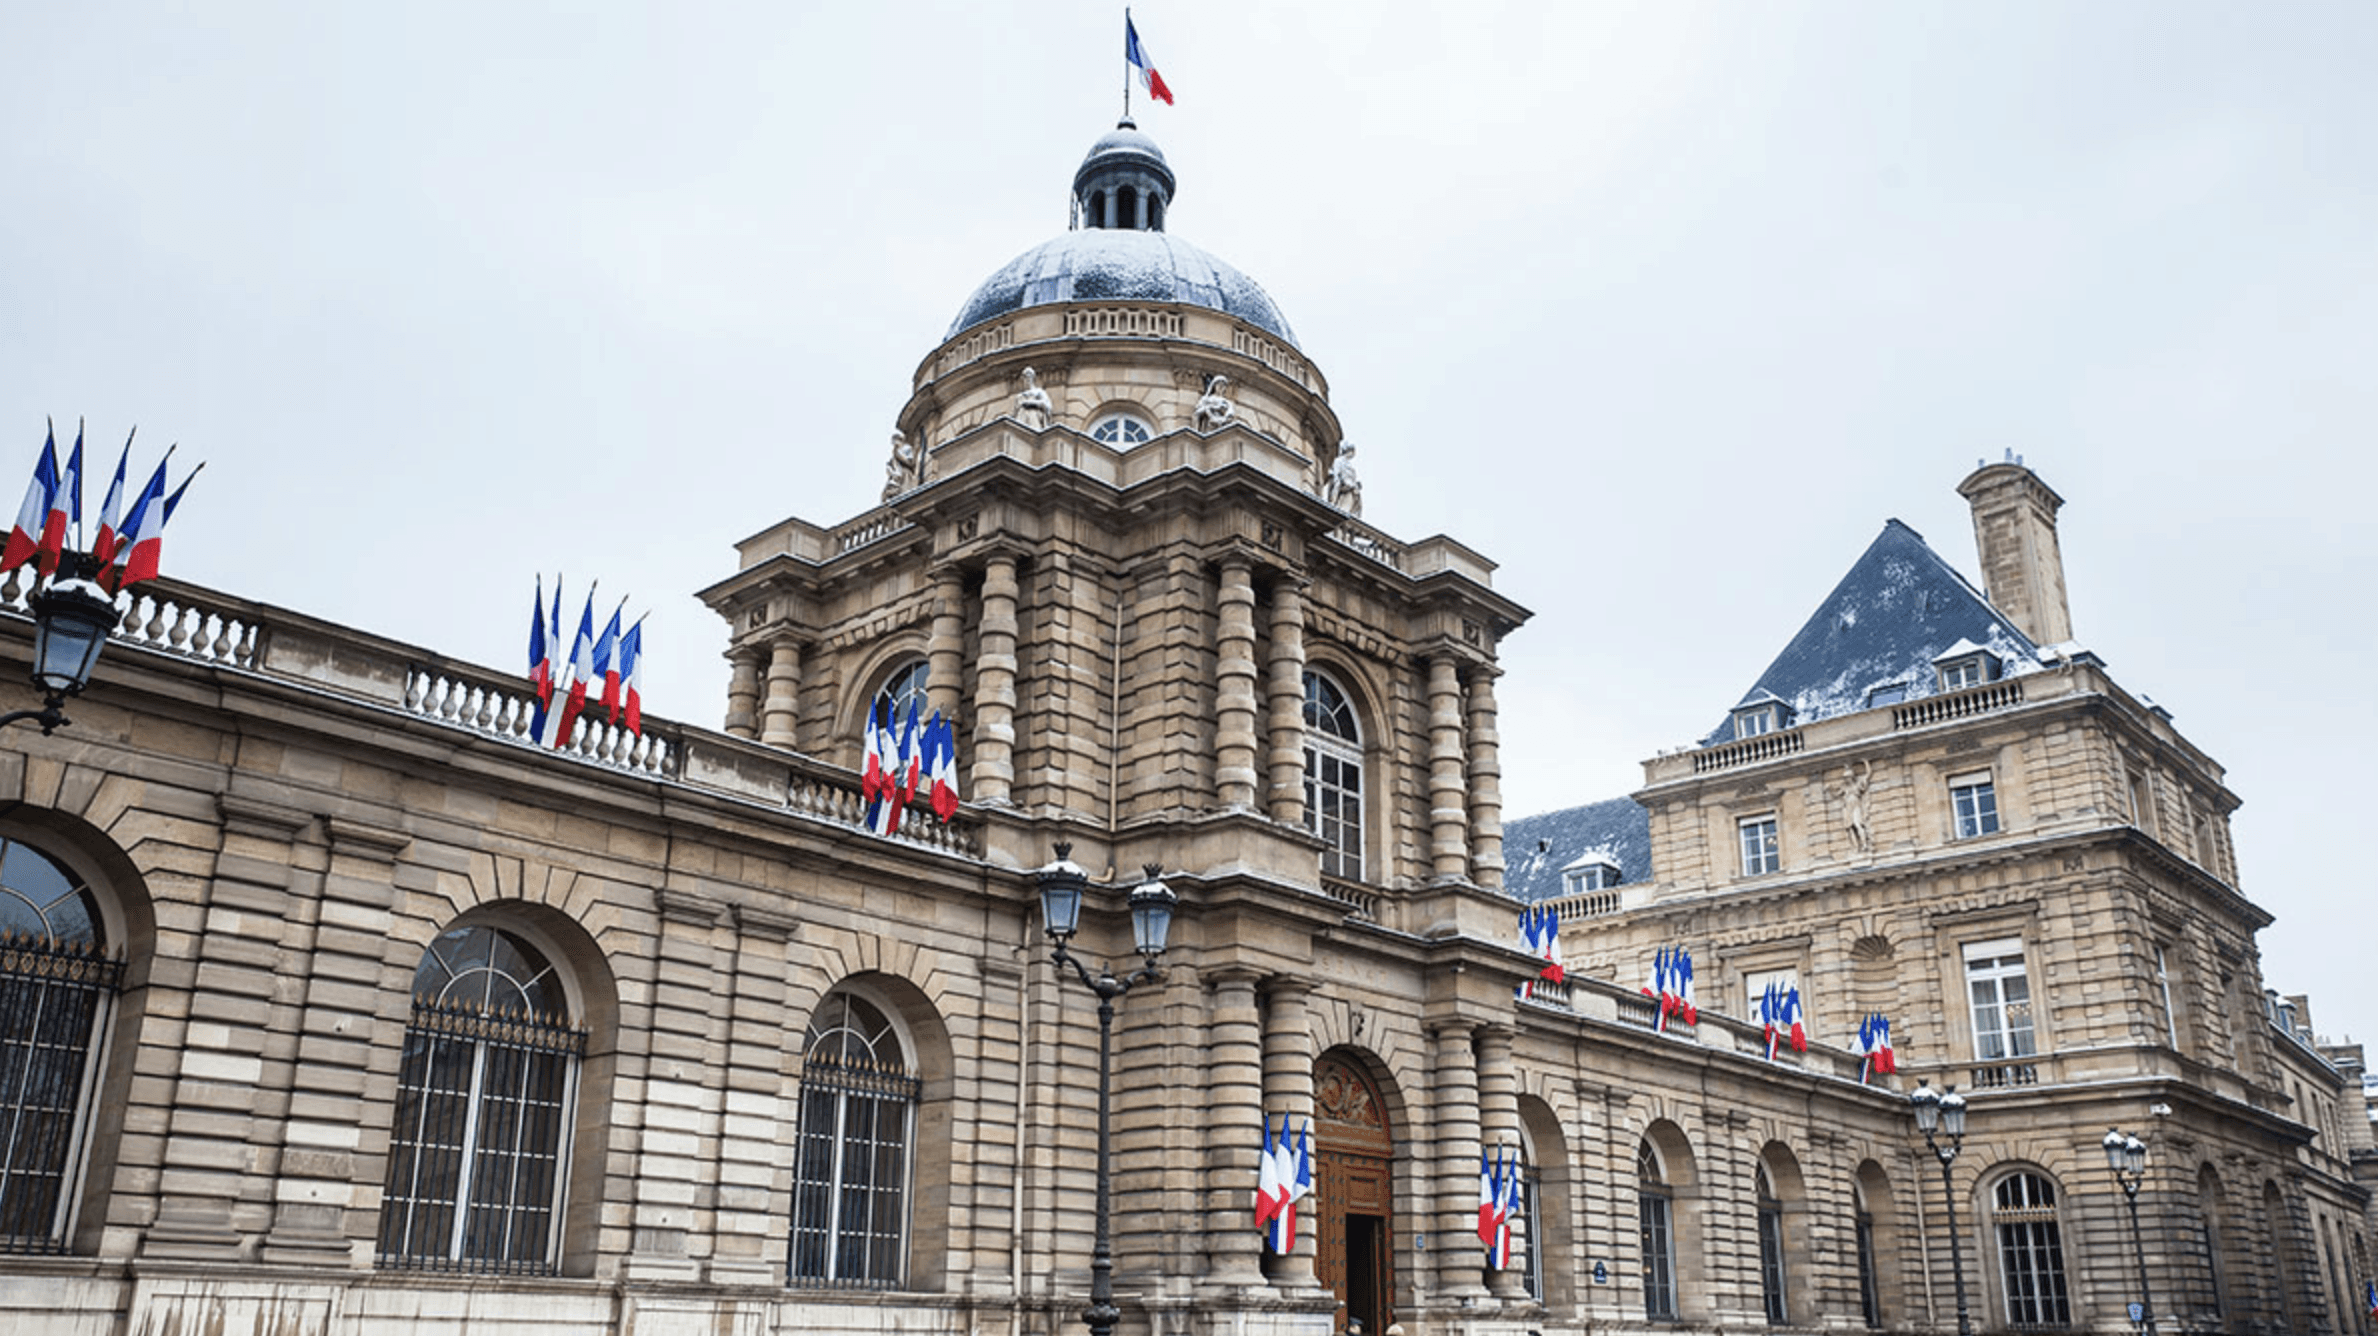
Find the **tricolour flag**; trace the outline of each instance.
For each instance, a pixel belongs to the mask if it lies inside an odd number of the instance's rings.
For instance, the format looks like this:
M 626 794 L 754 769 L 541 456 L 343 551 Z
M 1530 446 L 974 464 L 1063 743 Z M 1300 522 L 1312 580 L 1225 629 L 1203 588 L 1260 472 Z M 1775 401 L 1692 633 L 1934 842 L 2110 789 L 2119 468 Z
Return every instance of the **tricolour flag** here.
M 1767 1060 L 1772 1061 L 1777 1053 L 1779 1034 L 1779 1022 L 1783 1009 L 1777 981 L 1770 979 L 1765 986 L 1759 1005 L 1759 1012 L 1763 1025 L 1763 1038 Z
M 928 727 L 926 757 L 927 781 L 930 787 L 930 804 L 937 818 L 946 823 L 954 817 L 959 807 L 959 797 L 957 793 L 954 726 L 937 709 Z
M 623 705 L 624 725 L 630 734 L 641 737 L 641 678 L 642 664 L 641 627 L 644 621 L 641 617 L 627 632 L 620 645 L 620 674 L 623 684 Z
M 1540 972 L 1542 978 L 1556 984 L 1565 983 L 1565 969 L 1559 937 L 1559 914 L 1553 906 L 1541 906 L 1542 921 L 1539 931 L 1543 959 L 1547 962 Z
M 1491 1269 L 1502 1270 L 1509 1268 L 1511 1251 L 1511 1221 L 1518 1212 L 1521 1187 L 1519 1158 L 1514 1154 L 1507 1157 L 1500 1156 L 1496 1232 L 1495 1238 L 1489 1246 L 1487 1264 Z
M 546 633 L 546 616 L 539 572 L 537 579 L 532 610 L 532 621 L 527 643 L 528 679 L 540 711 L 550 702 L 553 688 L 553 663 Z M 560 592 L 557 584 L 557 601 Z
M 593 592 L 590 588 L 578 628 L 573 638 L 567 671 L 566 693 L 554 734 L 554 747 L 567 747 L 571 742 L 576 722 L 585 708 L 590 682 L 594 673 L 592 605 Z
M 1647 983 L 1641 990 L 1645 996 L 1652 998 L 1658 1004 L 1654 1030 L 1664 1030 L 1665 1021 L 1673 1006 L 1673 998 L 1669 981 L 1668 948 L 1663 947 L 1656 950 Z
M 83 429 L 79 422 L 74 446 L 52 495 L 50 507 L 45 516 L 36 558 L 36 568 L 43 578 L 49 577 L 58 570 L 69 538 L 69 528 L 80 524 Z
M 2365 1297 L 2370 1317 L 2378 1320 L 2378 1280 L 2365 1280 Z
M 1685 1024 L 1697 1024 L 1697 1005 L 1692 958 L 1688 948 L 1675 948 L 1672 969 L 1676 979 L 1676 1012 Z
M 1788 986 L 1784 994 L 1782 1024 L 1788 1029 L 1789 1037 L 1795 1052 L 1805 1053 L 1807 1049 L 1807 1039 L 1804 1025 L 1800 993 L 1795 982 Z
M 1175 100 L 1169 88 L 1157 70 L 1150 54 L 1140 40 L 1127 10 L 1126 23 L 1126 57 L 1128 65 L 1136 72 L 1148 96 L 1172 106 Z
M 93 565 L 103 570 L 111 564 L 116 547 L 122 536 L 118 527 L 127 473 L 129 447 L 137 431 L 136 426 L 128 436 L 100 510 L 99 525 L 91 551 Z
M 1264 1115 L 1262 1131 L 1259 1141 L 1258 1180 L 1255 1195 L 1255 1211 L 1257 1224 L 1267 1230 L 1279 1211 L 1281 1202 L 1280 1165 L 1271 1121 L 1268 1113 Z
M 116 593 L 138 582 L 131 577 L 130 563 L 135 549 L 145 536 L 153 540 L 160 538 L 164 519 L 163 504 L 167 465 L 171 451 L 162 459 L 141 491 L 137 494 L 111 555 L 110 562 L 99 581 Z M 152 540 L 151 551 L 156 552 L 157 544 Z
M 53 426 L 37 463 L 15 523 L 0 554 L 0 571 L 13 570 L 31 560 L 39 550 L 47 518 L 58 488 L 58 475 Z
M 1298 1199 L 1301 1195 L 1300 1182 L 1309 1182 L 1309 1174 L 1302 1164 L 1297 1144 L 1290 1134 L 1289 1115 L 1283 1114 L 1277 1139 L 1273 1144 L 1276 1185 L 1275 1205 L 1270 1223 L 1268 1242 L 1275 1255 L 1288 1256 L 1295 1247 Z
M 1479 1176 L 1479 1201 L 1477 1230 L 1481 1243 L 1485 1245 L 1491 1256 L 1500 1222 L 1499 1215 L 1502 1199 L 1496 1166 L 1490 1159 L 1487 1151 L 1482 1146 Z
M 624 598 L 597 639 L 593 654 L 591 677 L 601 682 L 600 702 L 606 712 L 607 721 L 615 724 L 619 719 L 621 678 L 617 655 L 624 604 Z
M 921 701 L 912 695 L 906 722 L 900 737 L 897 759 L 897 802 L 904 809 L 910 805 L 920 790 L 924 767 L 922 726 L 919 717 Z

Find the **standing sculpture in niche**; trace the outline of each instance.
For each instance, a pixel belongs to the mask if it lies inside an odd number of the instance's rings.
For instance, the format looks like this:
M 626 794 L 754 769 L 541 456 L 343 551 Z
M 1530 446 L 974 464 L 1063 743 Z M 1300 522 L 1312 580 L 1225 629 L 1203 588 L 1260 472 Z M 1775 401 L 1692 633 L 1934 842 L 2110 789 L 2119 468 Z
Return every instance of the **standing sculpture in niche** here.
M 1194 428 L 1200 432 L 1210 432 L 1228 424 L 1235 418 L 1235 407 L 1224 395 L 1230 383 L 1225 375 L 1215 375 L 1209 379 L 1203 394 L 1196 403 L 1193 412 Z
M 1053 416 L 1053 406 L 1049 395 L 1038 386 L 1036 370 L 1027 366 L 1022 373 L 1024 387 L 1017 397 L 1013 416 L 1023 427 L 1036 432 L 1046 430 Z
M 918 463 L 918 450 L 901 431 L 895 430 L 891 436 L 892 454 L 886 465 L 886 479 L 881 496 L 882 501 L 889 502 L 902 493 L 915 487 L 921 479 Z
M 1351 462 L 1357 450 L 1353 444 L 1341 444 L 1325 481 L 1322 498 L 1326 502 L 1357 518 L 1362 515 L 1362 485 Z
M 1864 855 L 1872 852 L 1869 803 L 1872 761 L 1860 761 L 1862 768 L 1845 765 L 1842 798 L 1844 817 L 1857 853 Z

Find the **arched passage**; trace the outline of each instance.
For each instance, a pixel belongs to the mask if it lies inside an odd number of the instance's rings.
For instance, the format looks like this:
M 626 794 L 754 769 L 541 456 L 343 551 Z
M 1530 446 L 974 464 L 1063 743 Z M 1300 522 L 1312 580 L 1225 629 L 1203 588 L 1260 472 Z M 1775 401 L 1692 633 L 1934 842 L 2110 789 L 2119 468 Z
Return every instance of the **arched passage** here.
M 1320 1281 L 1340 1300 L 1335 1330 L 1352 1332 L 1357 1321 L 1364 1336 L 1379 1336 L 1394 1322 L 1394 1241 L 1392 1229 L 1394 1130 L 1381 1090 L 1351 1055 L 1335 1052 L 1323 1055 L 1315 1066 L 1316 1192 L 1318 1198 L 1317 1267 Z

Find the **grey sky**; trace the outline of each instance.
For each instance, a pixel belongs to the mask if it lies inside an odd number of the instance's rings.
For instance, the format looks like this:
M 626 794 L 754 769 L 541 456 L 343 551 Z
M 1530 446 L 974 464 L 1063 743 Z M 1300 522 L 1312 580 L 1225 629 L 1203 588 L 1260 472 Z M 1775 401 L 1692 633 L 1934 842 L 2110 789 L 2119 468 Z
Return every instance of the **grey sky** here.
M 2378 1016 L 2357 757 L 2378 735 L 2370 424 L 2378 420 L 2376 7 L 2331 5 L 1307 5 L 1161 1 L 1134 10 L 1180 105 L 1140 110 L 1181 177 L 1171 228 L 1257 277 L 1287 313 L 1362 455 L 1368 517 L 1402 538 L 1450 532 L 1504 563 L 1497 584 L 1537 613 L 1503 648 L 1506 791 L 1512 815 L 1627 792 L 1643 758 L 1711 728 L 1891 515 L 1975 571 L 1959 478 L 2012 447 L 2060 491 L 2075 634 L 2229 768 L 2244 889 L 2281 918 L 2262 943 L 2271 984 L 2312 994 L 2323 1031 L 2364 1033 Z M 562 569 L 650 611 L 652 711 L 715 727 L 724 706 L 723 629 L 690 595 L 733 569 L 731 542 L 790 513 L 829 524 L 873 505 L 888 433 L 916 366 L 982 277 L 1063 226 L 1072 167 L 1119 110 L 1119 13 L 1107 4 L 25 6 L 1 10 L 0 468 L 28 468 L 44 414 L 89 415 L 101 475 L 127 427 L 213 463 L 169 535 L 167 573 L 516 670 L 534 572 Z

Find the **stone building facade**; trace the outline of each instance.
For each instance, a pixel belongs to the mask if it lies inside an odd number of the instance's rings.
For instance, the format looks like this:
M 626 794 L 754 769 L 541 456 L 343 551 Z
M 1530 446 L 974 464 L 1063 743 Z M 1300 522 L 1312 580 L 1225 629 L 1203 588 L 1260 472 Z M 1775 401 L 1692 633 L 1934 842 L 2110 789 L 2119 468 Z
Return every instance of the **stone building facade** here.
M 219 592 L 159 582 L 136 599 L 70 729 L 0 738 L 0 1312 L 12 1332 L 1056 1333 L 1074 1326 L 1089 1283 L 1097 1059 L 1092 999 L 1049 960 L 1033 892 L 1059 840 L 1109 888 L 1154 864 L 1183 901 L 1162 975 L 1125 999 L 1115 1038 L 1117 1287 L 1130 1334 L 1947 1329 L 1956 1315 L 1935 1164 L 1910 1135 L 1905 1081 L 1865 1084 L 1838 1022 L 1855 1006 L 1901 1016 L 1906 1074 L 1975 1088 L 1973 1131 L 1956 1171 L 1967 1278 L 1983 1330 L 2007 1327 L 2010 1282 L 2032 1326 L 2122 1330 L 2127 1256 L 2093 1134 L 2169 1105 L 2147 1197 L 2156 1295 L 2189 1330 L 2358 1330 L 2333 1277 L 2367 1272 L 2366 1124 L 2305 1122 L 2308 1103 L 2341 1098 L 2335 1064 L 2265 1023 L 2253 939 L 2268 919 L 2233 889 L 2220 770 L 2083 655 L 2015 637 L 2024 672 L 1746 732 L 1647 767 L 1649 879 L 1560 899 L 1578 970 L 1522 1001 L 1499 791 L 1497 645 L 1529 615 L 1494 589 L 1492 562 L 1449 538 L 1406 543 L 1369 526 L 1326 385 L 1260 287 L 1167 231 L 1176 179 L 1155 145 L 1126 125 L 1099 141 L 1075 178 L 1074 229 L 993 275 L 918 369 L 878 508 L 832 528 L 791 519 L 740 544 L 737 570 L 701 595 L 724 619 L 733 673 L 721 730 L 651 719 L 640 738 L 598 721 L 558 752 L 530 745 L 524 680 Z M 960 720 L 964 808 L 880 836 L 862 826 L 860 725 L 880 699 Z M 1719 989 L 1788 968 L 1810 985 L 1818 1042 L 1772 1059 L 1740 1007 L 1712 995 L 1696 1024 L 1665 1026 L 1634 984 L 1660 944 L 1693 945 Z M 1283 1115 L 1314 1130 L 1318 1186 L 1294 1252 L 1265 1255 L 1250 1211 L 1261 1127 Z M 2051 492 L 2016 467 L 1970 478 L 2033 543 L 2010 577 L 2062 609 Z M 1974 959 L 2038 981 L 2029 1049 L 1983 1053 L 1959 1017 Z M 1528 1182 L 1511 1266 L 1487 1268 L 1474 1229 L 1485 1154 L 1520 1155 Z M 1999 824 L 1960 839 L 1949 784 L 1985 769 Z M 1129 956 L 1119 895 L 1100 893 L 1077 949 Z M 27 659 L 23 589 L 0 587 L 0 658 Z M 1774 868 L 1741 876 L 1742 823 L 1772 817 Z M 1870 762 L 1855 824 L 1828 794 L 1848 761 Z M 2219 1277 L 2191 1290 L 2203 1236 Z

